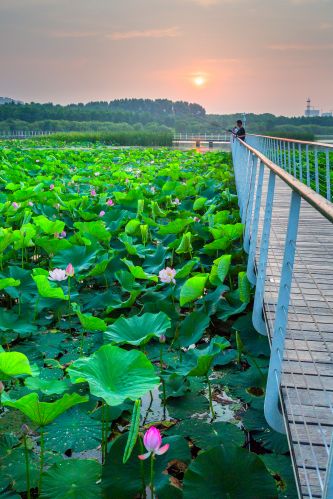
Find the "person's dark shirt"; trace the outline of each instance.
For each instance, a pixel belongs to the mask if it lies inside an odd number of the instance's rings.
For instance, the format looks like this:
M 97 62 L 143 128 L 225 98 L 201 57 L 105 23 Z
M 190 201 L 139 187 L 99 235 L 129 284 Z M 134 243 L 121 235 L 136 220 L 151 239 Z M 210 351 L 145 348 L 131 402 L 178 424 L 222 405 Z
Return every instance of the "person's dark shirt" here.
M 243 140 L 245 139 L 246 133 L 244 127 L 242 127 L 244 126 L 240 127 L 236 133 L 236 136 L 242 139 Z

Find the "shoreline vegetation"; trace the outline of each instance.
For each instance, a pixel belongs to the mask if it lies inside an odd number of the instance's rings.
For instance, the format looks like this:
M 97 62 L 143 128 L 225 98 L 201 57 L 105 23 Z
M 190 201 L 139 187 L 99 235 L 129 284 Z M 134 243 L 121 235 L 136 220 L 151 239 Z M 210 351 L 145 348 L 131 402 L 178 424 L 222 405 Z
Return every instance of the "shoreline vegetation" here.
M 180 101 L 174 102 L 167 99 L 122 99 L 109 102 L 94 102 L 63 105 L 48 103 L 4 104 L 0 106 L 0 132 L 38 130 L 42 131 L 67 132 L 84 132 L 104 134 L 108 133 L 123 134 L 128 133 L 127 144 L 123 144 L 124 136 L 119 135 L 119 145 L 133 145 L 134 135 L 147 134 L 162 134 L 164 140 L 156 145 L 165 145 L 164 141 L 167 134 L 171 135 L 176 132 L 201 133 L 214 133 L 223 132 L 231 126 L 244 113 L 224 114 L 208 114 L 204 108 L 198 104 Z M 256 133 L 305 140 L 313 140 L 318 135 L 333 135 L 333 117 L 292 117 L 278 116 L 268 113 L 259 114 L 250 113 L 246 115 L 246 130 Z M 147 137 L 140 137 L 135 145 L 154 145 L 151 136 L 147 142 Z M 65 140 L 71 140 L 70 136 Z

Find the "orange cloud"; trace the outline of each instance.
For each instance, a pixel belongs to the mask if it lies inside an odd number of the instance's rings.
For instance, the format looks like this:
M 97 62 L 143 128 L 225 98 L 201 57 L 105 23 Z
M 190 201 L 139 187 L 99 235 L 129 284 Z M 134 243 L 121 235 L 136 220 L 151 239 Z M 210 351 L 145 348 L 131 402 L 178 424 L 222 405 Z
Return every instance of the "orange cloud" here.
M 177 37 L 181 35 L 180 31 L 178 27 L 172 27 L 168 28 L 159 29 L 137 30 L 119 32 L 115 32 L 107 37 L 117 41 L 121 40 L 125 40 L 137 38 L 170 38 Z

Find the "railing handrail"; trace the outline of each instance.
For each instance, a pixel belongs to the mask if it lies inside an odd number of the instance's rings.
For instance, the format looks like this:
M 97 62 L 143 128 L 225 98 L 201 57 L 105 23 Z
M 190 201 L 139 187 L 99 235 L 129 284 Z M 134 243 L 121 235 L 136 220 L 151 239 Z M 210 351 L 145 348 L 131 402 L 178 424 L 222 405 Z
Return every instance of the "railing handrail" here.
M 333 223 L 333 203 L 332 203 L 301 182 L 281 168 L 259 151 L 245 142 L 237 139 L 240 143 L 259 158 L 261 162 L 271 170 L 306 201 L 323 215 L 328 220 Z
M 276 140 L 292 143 L 294 143 L 306 145 L 310 145 L 316 147 L 323 147 L 331 149 L 333 149 L 333 144 L 329 144 L 321 142 L 307 141 L 295 139 L 292 139 L 280 137 L 265 135 L 257 134 L 253 134 L 247 133 L 248 136 L 258 137 Z

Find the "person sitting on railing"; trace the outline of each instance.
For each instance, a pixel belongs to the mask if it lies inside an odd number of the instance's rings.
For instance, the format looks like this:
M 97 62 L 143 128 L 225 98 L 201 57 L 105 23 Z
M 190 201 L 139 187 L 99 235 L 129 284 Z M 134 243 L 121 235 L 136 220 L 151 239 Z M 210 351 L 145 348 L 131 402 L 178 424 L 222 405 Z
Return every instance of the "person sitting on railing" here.
M 234 138 L 238 138 L 244 141 L 245 141 L 246 134 L 245 129 L 241 120 L 237 120 L 236 125 L 238 126 L 231 130 L 227 130 L 232 134 Z

